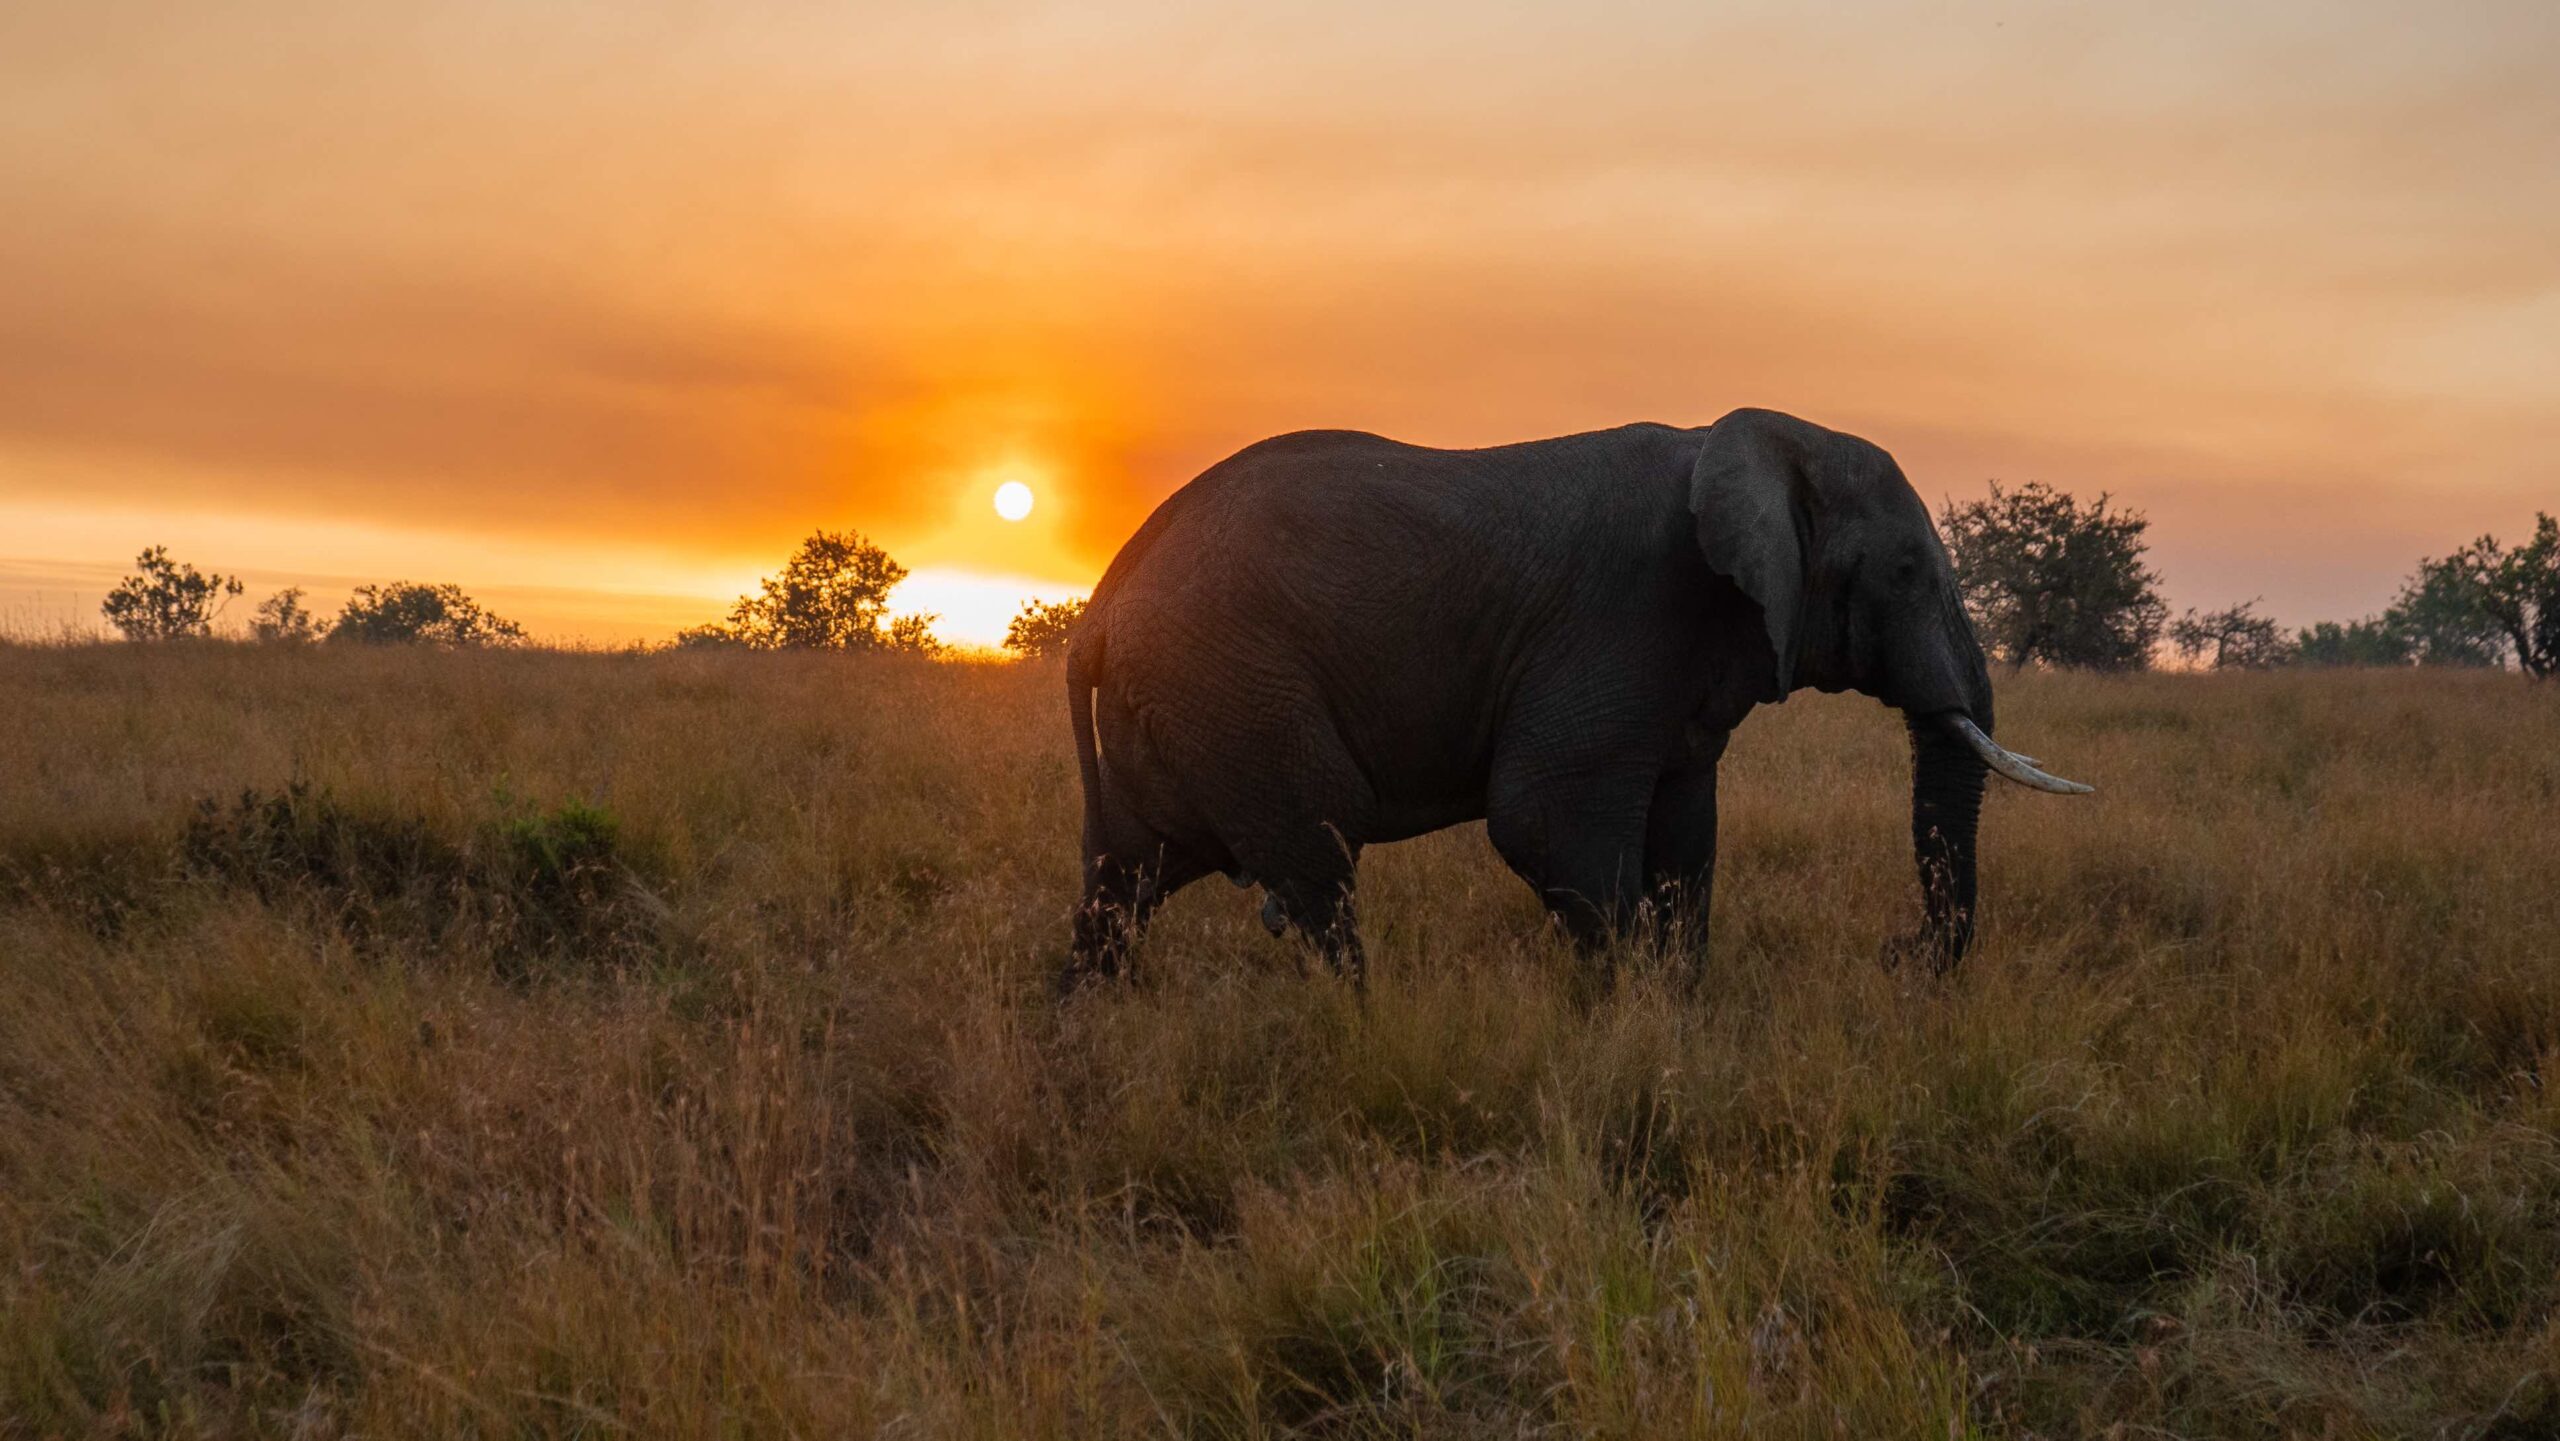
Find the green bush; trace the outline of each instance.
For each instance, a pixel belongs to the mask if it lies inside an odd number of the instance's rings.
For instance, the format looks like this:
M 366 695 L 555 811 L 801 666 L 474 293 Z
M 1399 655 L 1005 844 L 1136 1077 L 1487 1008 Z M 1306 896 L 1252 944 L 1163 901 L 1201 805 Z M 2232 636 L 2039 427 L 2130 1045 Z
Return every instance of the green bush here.
M 229 804 L 201 801 L 180 836 L 181 863 L 192 876 L 249 890 L 270 905 L 302 905 L 361 942 L 482 949 L 502 973 L 520 975 L 541 964 L 613 964 L 634 960 L 652 947 L 656 905 L 621 841 L 619 826 L 609 811 L 572 800 L 550 809 L 518 809 L 462 838 L 445 835 L 419 818 L 365 810 L 297 782 L 278 792 L 245 791 Z

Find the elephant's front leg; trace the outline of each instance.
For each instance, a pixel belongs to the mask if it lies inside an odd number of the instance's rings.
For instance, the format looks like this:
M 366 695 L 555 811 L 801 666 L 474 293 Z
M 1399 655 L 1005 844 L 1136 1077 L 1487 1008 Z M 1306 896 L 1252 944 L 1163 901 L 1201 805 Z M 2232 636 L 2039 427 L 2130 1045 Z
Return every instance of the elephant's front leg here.
M 1732 730 L 1691 724 L 1678 757 L 1657 781 L 1648 816 L 1646 877 L 1647 895 L 1661 917 L 1660 934 L 1666 951 L 1684 956 L 1688 982 L 1693 988 L 1700 978 L 1707 950 L 1718 833 L 1717 794 L 1718 769 Z
M 1711 755 L 1701 762 L 1694 760 L 1667 771 L 1656 785 L 1648 820 L 1646 846 L 1646 882 L 1649 899 L 1657 907 L 1665 949 L 1684 957 L 1686 983 L 1694 988 L 1701 978 L 1707 950 L 1717 839 L 1716 761 Z

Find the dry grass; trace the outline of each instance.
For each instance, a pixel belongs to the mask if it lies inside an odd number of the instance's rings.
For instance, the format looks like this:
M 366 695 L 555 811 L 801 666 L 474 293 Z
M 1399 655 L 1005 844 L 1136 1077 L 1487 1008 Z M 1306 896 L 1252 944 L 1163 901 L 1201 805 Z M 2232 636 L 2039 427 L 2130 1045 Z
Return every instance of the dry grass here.
M 2560 690 L 2499 676 L 2327 675 L 2012 682 L 2003 736 L 2105 789 L 2086 803 L 1998 793 L 1986 817 L 1985 943 L 1950 985 L 1881 974 L 1877 942 L 1910 918 L 1899 728 L 1867 702 L 1806 697 L 1754 718 L 1731 756 L 1718 935 L 1706 994 L 1684 1002 L 1642 971 L 1597 1005 L 1576 1004 L 1571 960 L 1473 830 L 1372 853 L 1364 898 L 1376 986 L 1364 1008 L 1259 932 L 1248 900 L 1213 882 L 1181 896 L 1143 952 L 1140 982 L 1056 1008 L 1045 997 L 1073 896 L 1075 794 L 1055 671 L 744 656 L 476 655 L 61 647 L 0 652 L 0 1433 L 1034 1435 L 2541 1436 L 2560 1431 L 2560 820 Z

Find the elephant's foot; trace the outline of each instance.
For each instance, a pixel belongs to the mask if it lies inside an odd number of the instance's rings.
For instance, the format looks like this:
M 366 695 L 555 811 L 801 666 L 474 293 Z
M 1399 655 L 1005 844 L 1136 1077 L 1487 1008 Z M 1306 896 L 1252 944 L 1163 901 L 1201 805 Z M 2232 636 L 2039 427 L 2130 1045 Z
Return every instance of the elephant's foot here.
M 1907 963 L 1914 973 L 1931 979 L 1942 978 L 1952 973 L 1964 949 L 1944 929 L 1925 927 L 1889 937 L 1880 948 L 1879 963 L 1887 973 L 1899 973 Z
M 1356 990 L 1365 990 L 1365 956 L 1347 899 L 1327 909 L 1322 917 L 1311 924 L 1301 924 L 1278 892 L 1268 890 L 1259 914 L 1264 928 L 1277 940 L 1295 923 L 1323 958 L 1329 970 L 1350 980 Z
M 1072 931 L 1069 958 L 1058 974 L 1054 988 L 1059 999 L 1066 999 L 1092 981 L 1114 979 L 1122 975 L 1134 937 L 1128 913 L 1120 907 L 1089 902 L 1078 909 Z

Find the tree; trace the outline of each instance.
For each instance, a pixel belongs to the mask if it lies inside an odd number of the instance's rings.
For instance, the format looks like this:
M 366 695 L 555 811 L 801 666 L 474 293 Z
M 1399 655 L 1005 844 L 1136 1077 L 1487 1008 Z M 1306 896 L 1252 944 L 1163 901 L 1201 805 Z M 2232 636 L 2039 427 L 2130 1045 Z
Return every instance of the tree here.
M 107 596 L 101 607 L 104 618 L 130 641 L 158 641 L 209 636 L 213 621 L 230 600 L 245 590 L 238 577 L 201 573 L 192 565 L 173 562 L 164 546 L 153 546 L 138 554 L 137 573 L 124 578 Z
M 2538 680 L 2560 673 L 2560 521 L 2538 511 L 2533 540 L 2511 551 L 2506 549 L 2486 535 L 2448 560 L 2461 565 L 2469 578 L 2479 613 L 2488 619 L 2525 672 Z
M 880 648 L 893 652 L 929 658 L 941 657 L 947 648 L 929 629 L 936 616 L 924 613 L 917 613 L 892 618 L 878 642 Z
M 2293 659 L 2296 664 L 2321 667 L 2395 667 L 2408 665 L 2411 659 L 2411 638 L 2389 616 L 2367 618 L 2343 624 L 2325 621 L 2300 629 L 2293 643 Z
M 678 648 L 689 650 L 742 649 L 745 643 L 725 625 L 717 621 L 678 631 L 673 644 Z
M 2502 664 L 2508 640 L 2487 610 L 2484 589 L 2495 562 L 2483 561 L 2482 548 L 2494 549 L 2495 542 L 2485 538 L 2442 559 L 2423 559 L 2381 621 L 2405 639 L 2407 653 L 2421 666 L 2493 667 Z
M 253 638 L 262 643 L 300 644 L 316 640 L 320 633 L 318 619 L 302 602 L 305 593 L 301 587 L 289 587 L 262 601 L 253 612 L 251 628 Z
M 1994 655 L 2016 666 L 2034 662 L 2102 670 L 2146 669 L 2167 617 L 2166 605 L 2157 595 L 2158 576 L 2142 564 L 2148 520 L 2136 512 L 2112 510 L 2106 493 L 2084 506 L 2068 494 L 2035 482 L 2007 491 L 1994 481 L 1989 499 L 1945 506 L 1939 522 L 1961 589 L 1986 645 Z
M 734 645 L 755 649 L 891 650 L 922 654 L 938 654 L 942 646 L 930 635 L 931 613 L 888 618 L 888 592 L 908 575 L 907 569 L 858 533 L 819 531 L 806 539 L 777 576 L 761 580 L 759 594 L 739 598 L 726 621 L 680 633 L 679 646 Z
M 455 585 L 400 582 L 358 587 L 328 632 L 329 641 L 375 644 L 423 644 L 459 648 L 517 645 L 525 639 L 520 627 L 487 611 Z
M 2180 656 L 2191 663 L 2209 654 L 2211 668 L 2266 668 L 2290 663 L 2297 649 L 2272 618 L 2256 613 L 2256 599 L 2216 612 L 2202 614 L 2192 608 L 2168 628 L 2169 639 Z
M 1081 598 L 1053 603 L 1025 599 L 1019 612 L 1010 622 L 1002 644 L 1004 648 L 1026 658 L 1037 658 L 1063 654 L 1074 627 L 1086 612 L 1087 602 Z

